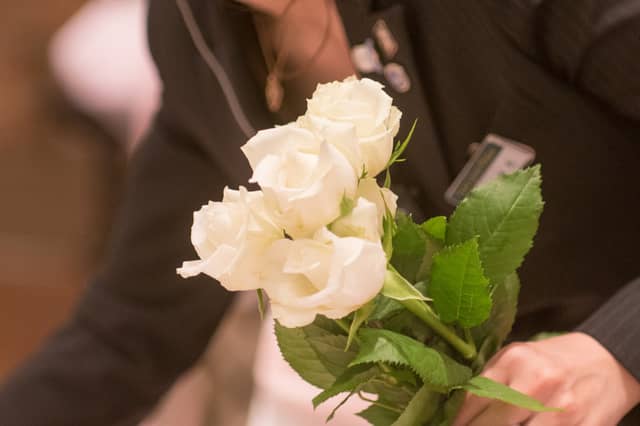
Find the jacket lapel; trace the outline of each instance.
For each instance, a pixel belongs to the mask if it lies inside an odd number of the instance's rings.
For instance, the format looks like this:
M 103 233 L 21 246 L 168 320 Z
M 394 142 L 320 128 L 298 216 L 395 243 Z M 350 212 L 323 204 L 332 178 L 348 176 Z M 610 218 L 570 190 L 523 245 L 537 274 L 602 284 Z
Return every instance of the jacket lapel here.
M 450 207 L 444 200 L 443 195 L 451 179 L 428 101 L 413 55 L 412 41 L 407 30 L 404 17 L 405 9 L 403 5 L 397 4 L 378 12 L 371 12 L 369 0 L 357 1 L 342 0 L 337 2 L 347 35 L 352 49 L 365 49 L 365 46 L 374 47 L 381 65 L 376 71 L 362 71 L 361 65 L 360 76 L 378 80 L 385 85 L 389 94 L 394 98 L 394 103 L 404 112 L 399 138 L 403 139 L 410 129 L 414 120 L 418 120 L 413 139 L 406 152 L 407 164 L 396 166 L 396 169 L 409 168 L 402 172 L 406 174 L 410 181 L 418 182 L 430 205 L 439 212 L 449 211 Z M 385 34 L 392 36 L 391 47 L 383 49 L 381 39 Z M 389 84 L 392 77 L 403 79 L 402 73 L 406 73 L 406 81 L 396 81 L 396 84 Z M 358 60 L 354 64 L 358 69 Z M 423 212 L 430 215 L 435 212 Z M 393 49 L 394 40 L 397 48 Z M 410 85 L 407 91 L 406 83 Z

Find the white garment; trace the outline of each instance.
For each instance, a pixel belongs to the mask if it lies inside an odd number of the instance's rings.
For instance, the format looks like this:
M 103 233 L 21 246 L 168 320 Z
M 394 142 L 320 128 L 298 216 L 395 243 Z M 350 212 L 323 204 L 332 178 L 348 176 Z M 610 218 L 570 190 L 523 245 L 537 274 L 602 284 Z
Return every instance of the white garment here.
M 330 423 L 326 424 L 325 420 L 332 410 L 347 394 L 341 394 L 325 402 L 314 411 L 311 401 L 321 390 L 309 384 L 300 378 L 284 360 L 279 350 L 273 328 L 273 321 L 270 316 L 264 320 L 257 347 L 256 360 L 254 366 L 254 379 L 255 385 L 248 418 L 247 426 L 366 426 L 370 423 L 354 414 L 365 409 L 369 404 L 354 396 L 343 406 L 338 410 L 336 415 Z
M 125 142 L 129 148 L 143 136 L 158 106 L 161 83 L 148 50 L 146 31 L 147 2 L 143 0 L 94 0 L 89 2 L 73 15 L 53 37 L 49 50 L 49 59 L 53 74 L 67 96 L 76 107 L 98 121 L 116 138 Z

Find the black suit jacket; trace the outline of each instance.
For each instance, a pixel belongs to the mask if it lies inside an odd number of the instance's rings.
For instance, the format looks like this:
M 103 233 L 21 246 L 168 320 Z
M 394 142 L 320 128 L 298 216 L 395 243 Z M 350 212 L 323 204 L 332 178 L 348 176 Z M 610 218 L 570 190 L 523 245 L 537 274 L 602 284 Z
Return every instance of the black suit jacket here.
M 377 19 L 384 19 L 400 45 L 395 61 L 407 69 L 413 87 L 408 93 L 390 93 L 404 113 L 402 135 L 415 116 L 421 120 L 408 153 L 409 162 L 394 173 L 395 187 L 406 207 L 420 217 L 449 213 L 452 209 L 443 201 L 444 190 L 466 162 L 468 144 L 482 140 L 487 133 L 496 133 L 533 146 L 543 167 L 546 206 L 536 244 L 521 270 L 522 285 L 520 313 L 514 336 L 523 338 L 538 330 L 569 330 L 579 326 L 602 342 L 633 375 L 640 380 L 640 281 L 628 285 L 640 272 L 637 242 L 640 237 L 640 192 L 636 169 L 640 159 L 640 8 L 636 0 L 476 0 L 416 0 L 394 1 L 337 0 L 351 44 L 363 43 Z M 249 12 L 227 0 L 152 0 L 149 20 L 150 46 L 164 84 L 163 103 L 153 127 L 133 161 L 125 198 L 106 261 L 69 322 L 0 389 L 0 424 L 4 426 L 108 425 L 133 424 L 143 416 L 179 375 L 200 356 L 232 297 L 208 278 L 198 277 L 183 281 L 175 275 L 175 267 L 194 256 L 188 237 L 193 211 L 210 199 L 219 199 L 223 186 L 245 184 L 250 170 L 238 147 L 258 129 L 274 125 L 262 98 L 265 71 Z

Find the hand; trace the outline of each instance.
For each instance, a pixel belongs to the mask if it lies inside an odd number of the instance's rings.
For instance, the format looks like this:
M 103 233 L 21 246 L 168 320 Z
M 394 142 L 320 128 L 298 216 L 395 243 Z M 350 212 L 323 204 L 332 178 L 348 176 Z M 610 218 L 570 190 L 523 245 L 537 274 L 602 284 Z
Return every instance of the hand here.
M 571 333 L 537 342 L 517 343 L 507 346 L 492 358 L 482 375 L 510 386 L 541 401 L 547 406 L 561 408 L 559 412 L 534 413 L 508 404 L 471 395 L 468 396 L 453 426 L 509 426 L 521 424 L 528 426 L 597 426 L 616 425 L 624 415 L 640 402 L 640 383 L 623 368 L 611 354 L 593 338 L 583 333 Z

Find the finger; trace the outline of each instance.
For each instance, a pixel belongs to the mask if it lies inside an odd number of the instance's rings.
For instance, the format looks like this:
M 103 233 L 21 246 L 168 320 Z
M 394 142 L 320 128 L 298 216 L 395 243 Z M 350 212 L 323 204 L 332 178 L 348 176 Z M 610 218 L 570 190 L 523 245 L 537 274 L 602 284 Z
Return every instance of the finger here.
M 531 412 L 515 406 L 499 401 L 494 400 L 487 406 L 485 410 L 469 423 L 469 426 L 509 426 L 519 424 L 525 421 L 531 417 Z
M 545 405 L 552 407 L 560 408 L 562 411 L 538 413 L 533 416 L 526 424 L 528 426 L 573 426 L 581 424 L 586 414 L 587 410 L 579 410 L 575 393 L 572 389 L 563 389 L 555 394 Z M 596 423 L 600 425 L 604 423 Z
M 476 396 L 468 392 L 465 401 L 453 425 L 454 426 L 463 426 L 469 424 L 470 421 L 483 411 L 493 400 L 486 398 Z M 507 381 L 506 372 L 500 369 L 494 369 L 491 371 L 487 371 L 481 375 L 495 381 L 503 383 Z
M 530 372 L 523 370 L 510 381 L 505 384 L 544 403 L 552 399 L 558 390 L 559 381 L 552 369 L 540 369 Z M 531 418 L 533 414 L 531 411 L 509 404 L 498 401 L 494 401 L 486 407 L 469 426 L 510 425 L 517 424 L 525 421 Z M 502 368 L 499 363 L 492 367 L 486 372 L 492 375 L 495 369 Z
M 464 426 L 469 425 L 471 420 L 473 419 L 485 409 L 492 401 L 491 399 L 479 397 L 468 393 L 462 408 L 458 414 L 454 423 L 453 422 L 453 426 Z

